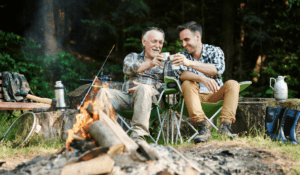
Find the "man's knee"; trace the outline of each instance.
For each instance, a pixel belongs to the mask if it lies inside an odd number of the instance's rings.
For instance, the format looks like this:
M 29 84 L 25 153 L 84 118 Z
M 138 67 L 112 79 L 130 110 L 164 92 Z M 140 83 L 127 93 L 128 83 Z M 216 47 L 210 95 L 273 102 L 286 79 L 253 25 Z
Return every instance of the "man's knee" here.
M 153 88 L 149 85 L 141 84 L 143 85 L 139 85 L 135 91 L 135 93 L 145 95 L 152 95 L 153 93 Z
M 182 84 L 181 87 L 183 91 L 190 89 L 195 85 L 195 82 L 189 80 L 185 80 Z
M 238 82 L 234 80 L 229 80 L 225 82 L 224 85 L 228 88 L 232 89 L 239 92 L 240 88 L 240 86 Z

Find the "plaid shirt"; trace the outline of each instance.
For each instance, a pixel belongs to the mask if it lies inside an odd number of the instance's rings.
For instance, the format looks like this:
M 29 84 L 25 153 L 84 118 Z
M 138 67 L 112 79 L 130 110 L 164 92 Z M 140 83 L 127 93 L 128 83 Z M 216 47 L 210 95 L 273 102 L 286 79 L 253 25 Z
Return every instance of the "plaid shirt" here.
M 175 76 L 174 71 L 172 70 L 170 61 L 166 62 L 167 63 L 163 62 L 164 67 L 159 66 L 155 66 L 151 68 L 146 70 L 142 73 L 138 73 L 137 71 L 141 65 L 145 60 L 145 55 L 144 51 L 138 54 L 136 53 L 131 53 L 125 57 L 123 67 L 123 72 L 126 76 L 126 82 L 123 84 L 122 91 L 128 92 L 128 88 L 129 89 L 135 86 L 132 81 L 135 81 L 144 84 L 153 85 L 157 90 L 161 92 L 164 88 L 163 79 L 164 78 L 163 74 L 166 76 Z M 165 71 L 162 70 L 164 69 Z
M 205 75 L 205 76 L 213 79 L 218 83 L 219 87 L 223 86 L 223 82 L 221 78 L 221 77 L 225 70 L 225 67 L 224 54 L 221 48 L 219 47 L 215 47 L 207 44 L 203 44 L 203 47 L 201 57 L 199 61 L 196 60 L 185 50 L 181 52 L 180 53 L 184 55 L 190 60 L 198 62 L 205 63 L 214 64 L 217 70 L 217 75 L 215 76 L 209 76 L 202 73 L 196 70 L 189 67 L 184 67 L 186 66 L 181 65 L 179 70 L 177 71 L 179 78 L 184 71 L 189 71 L 199 75 Z M 199 83 L 199 87 L 203 87 L 204 86 L 200 81 Z

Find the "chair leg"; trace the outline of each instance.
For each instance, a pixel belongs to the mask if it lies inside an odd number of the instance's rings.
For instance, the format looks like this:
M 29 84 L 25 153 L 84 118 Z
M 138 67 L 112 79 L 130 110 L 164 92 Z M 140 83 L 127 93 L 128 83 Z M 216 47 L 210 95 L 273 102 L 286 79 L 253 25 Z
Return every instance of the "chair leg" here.
M 161 126 L 160 129 L 158 136 L 155 142 L 157 145 L 157 141 L 158 142 L 161 130 L 163 130 L 163 126 L 162 128 L 163 124 L 161 124 L 165 122 L 164 121 L 162 122 L 159 111 L 158 107 L 156 107 L 157 109 L 157 113 L 159 118 L 160 126 Z M 162 136 L 165 144 L 165 139 L 164 132 L 162 132 Z M 166 114 L 166 112 L 167 111 L 163 112 L 164 114 L 164 118 Z
M 166 118 L 168 114 L 168 110 L 166 110 L 162 121 L 160 123 L 160 129 L 155 143 L 157 144 L 157 143 L 159 139 L 161 131 L 162 132 L 164 143 L 166 143 L 166 142 L 163 131 L 163 126 L 165 119 Z M 159 117 L 160 119 L 160 114 Z
M 125 124 L 124 125 L 128 128 L 128 130 L 124 132 L 128 133 L 132 128 L 133 127 L 130 127 L 127 123 L 123 118 L 123 117 L 117 114 L 117 120 L 119 118 L 121 121 L 121 125 Z M 122 128 L 123 128 L 123 127 L 122 126 Z
M 174 111 L 174 116 L 173 117 L 175 118 L 175 122 L 177 127 L 177 132 L 175 142 L 176 144 L 177 142 L 177 140 L 178 136 L 177 138 L 178 135 L 182 144 L 183 143 L 182 136 L 181 135 L 179 122 L 175 113 Z
M 216 127 L 212 121 L 217 114 L 222 110 L 222 107 L 220 107 L 220 109 L 210 118 L 206 117 L 207 121 L 218 131 L 218 128 Z
M 124 131 L 128 134 L 129 131 L 131 131 L 132 127 L 130 127 L 127 123 L 123 118 L 123 117 L 117 114 L 117 120 L 119 118 L 121 121 L 121 125 L 125 124 L 124 125 L 129 129 L 126 131 Z M 149 137 L 154 141 L 152 142 L 156 143 L 155 139 L 149 134 Z
M 181 123 L 183 114 L 184 102 L 184 100 L 183 100 L 180 112 L 179 125 L 179 131 L 180 129 Z M 176 140 L 178 136 L 179 136 L 177 133 L 176 138 Z M 181 144 L 182 142 L 182 136 L 181 138 Z M 180 134 L 181 134 L 181 133 L 180 132 Z

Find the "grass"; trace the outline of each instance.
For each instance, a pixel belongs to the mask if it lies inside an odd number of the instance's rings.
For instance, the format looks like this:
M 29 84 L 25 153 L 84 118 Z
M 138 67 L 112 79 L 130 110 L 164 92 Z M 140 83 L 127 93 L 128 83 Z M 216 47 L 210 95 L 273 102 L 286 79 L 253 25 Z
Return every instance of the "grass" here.
M 33 151 L 38 152 L 48 153 L 50 154 L 54 153 L 65 145 L 65 142 L 60 140 L 48 140 L 42 137 L 43 136 L 33 135 L 30 139 L 28 143 L 24 146 L 19 148 L 13 148 L 13 140 L 7 139 L 3 139 L 0 143 L 0 158 L 5 158 L 18 153 L 28 153 Z M 1 139 L 10 126 L 18 117 L 22 115 L 20 111 L 16 111 L 12 114 L 14 114 L 14 116 L 10 116 L 9 114 L 5 113 L 0 113 L 0 137 Z

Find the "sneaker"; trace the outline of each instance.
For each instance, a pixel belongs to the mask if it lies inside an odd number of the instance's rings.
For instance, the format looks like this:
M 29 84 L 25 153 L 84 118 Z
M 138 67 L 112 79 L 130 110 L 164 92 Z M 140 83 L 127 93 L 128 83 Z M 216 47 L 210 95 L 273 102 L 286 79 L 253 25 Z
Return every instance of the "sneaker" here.
M 206 122 L 206 120 L 199 122 L 196 123 L 196 127 L 199 133 L 200 134 L 196 136 L 194 140 L 194 142 L 195 144 L 203 142 L 207 142 L 207 140 L 212 138 L 210 130 L 211 129 L 210 125 Z
M 237 137 L 237 134 L 233 134 L 231 133 L 232 131 L 231 127 L 231 123 L 227 122 L 228 121 L 224 121 L 220 124 L 218 132 L 220 135 L 224 135 L 228 137 L 233 138 Z

